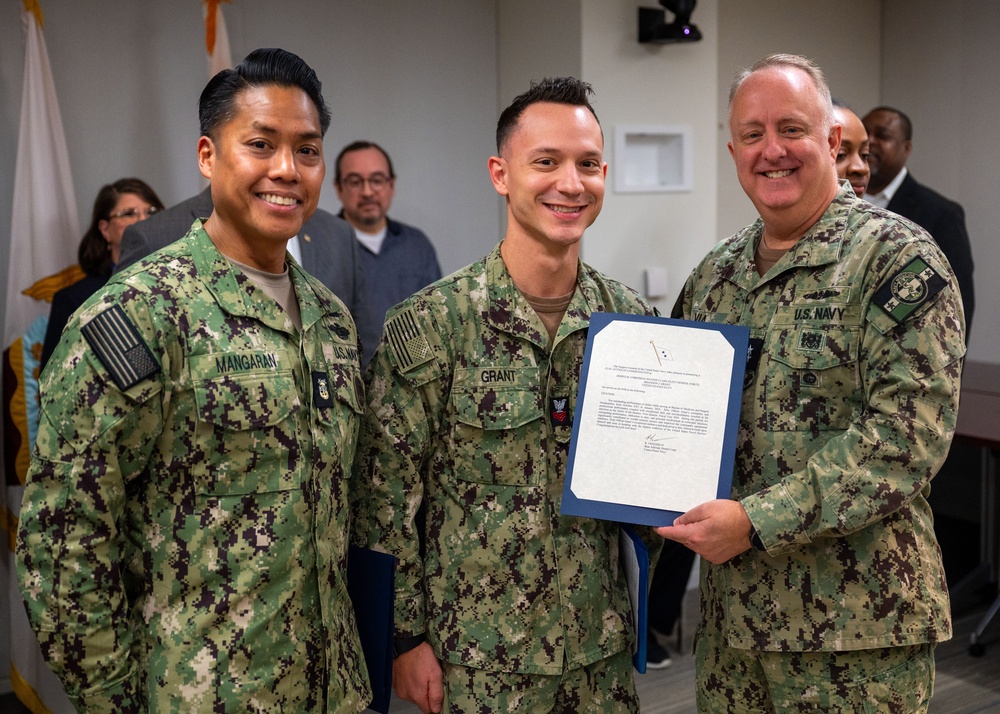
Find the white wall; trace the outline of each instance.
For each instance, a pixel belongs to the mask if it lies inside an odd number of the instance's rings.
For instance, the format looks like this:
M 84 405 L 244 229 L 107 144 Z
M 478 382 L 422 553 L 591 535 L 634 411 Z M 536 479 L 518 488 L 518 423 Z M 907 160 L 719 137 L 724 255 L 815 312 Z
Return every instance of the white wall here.
M 1000 149 L 997 142 L 996 118 L 1000 115 L 1000 93 L 997 78 L 1000 74 L 1000 53 L 997 49 L 997 39 L 1000 35 L 1000 4 L 992 0 L 960 0 L 944 4 L 930 0 L 884 0 L 882 103 L 897 107 L 909 115 L 914 125 L 913 148 L 907 165 L 918 180 L 964 205 L 975 265 L 976 308 L 967 359 L 1000 363 L 1000 286 L 995 275 L 1000 262 L 1000 242 L 997 238 L 1000 222 Z

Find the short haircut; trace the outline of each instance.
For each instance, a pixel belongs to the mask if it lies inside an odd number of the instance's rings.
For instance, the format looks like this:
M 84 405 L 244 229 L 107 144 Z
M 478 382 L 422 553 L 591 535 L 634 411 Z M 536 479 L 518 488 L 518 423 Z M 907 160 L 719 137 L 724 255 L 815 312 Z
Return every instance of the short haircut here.
M 868 112 L 869 115 L 877 111 L 883 111 L 893 113 L 897 115 L 901 122 L 905 141 L 912 141 L 912 123 L 910 119 L 905 113 L 898 109 L 887 106 L 879 106 L 872 109 Z
M 741 71 L 734 80 L 729 93 L 729 109 L 731 110 L 733 101 L 737 91 L 747 78 L 756 72 L 771 68 L 791 68 L 800 70 L 808 76 L 814 85 L 824 106 L 828 124 L 833 125 L 831 92 L 822 69 L 809 59 L 799 55 L 779 53 L 769 55 L 759 60 L 752 66 Z
M 525 110 L 532 104 L 546 102 L 586 107 L 591 113 L 600 127 L 600 122 L 587 96 L 595 94 L 590 84 L 572 77 L 559 77 L 555 78 L 545 78 L 538 82 L 532 82 L 528 91 L 517 96 L 499 117 L 496 133 L 496 142 L 498 155 L 502 152 L 517 126 L 518 120 Z
M 101 187 L 94 201 L 90 225 L 82 238 L 78 248 L 78 261 L 85 274 L 92 276 L 109 276 L 113 268 L 111 253 L 98 224 L 103 220 L 111 220 L 111 213 L 122 194 L 135 194 L 158 210 L 164 210 L 164 205 L 152 188 L 142 180 L 130 177 L 121 179 Z
M 321 83 L 314 71 L 297 55 L 278 48 L 263 48 L 252 51 L 236 68 L 222 70 L 208 82 L 199 99 L 200 134 L 216 140 L 215 133 L 221 125 L 232 119 L 236 112 L 236 99 L 240 93 L 250 88 L 266 86 L 296 87 L 304 91 L 313 102 L 319 114 L 321 132 L 324 136 L 331 122 L 331 114 L 322 96 Z
M 341 169 L 341 161 L 345 154 L 355 151 L 370 149 L 377 149 L 384 157 L 388 165 L 389 173 L 389 178 L 395 178 L 394 168 L 391 159 L 386 151 L 379 145 L 373 142 L 362 140 L 351 142 L 338 153 L 335 163 L 335 170 L 334 183 L 339 186 L 342 178 Z

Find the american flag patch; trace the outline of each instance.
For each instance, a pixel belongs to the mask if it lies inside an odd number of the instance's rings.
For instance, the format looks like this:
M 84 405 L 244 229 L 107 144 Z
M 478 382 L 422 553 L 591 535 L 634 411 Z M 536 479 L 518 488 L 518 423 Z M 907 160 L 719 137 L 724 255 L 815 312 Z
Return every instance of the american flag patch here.
M 120 306 L 115 305 L 101 313 L 81 327 L 81 331 L 99 359 L 111 375 L 119 389 L 123 391 L 128 389 L 154 374 L 158 371 L 159 367 L 150 351 L 141 338 L 136 329 L 126 316 Z
M 385 339 L 395 358 L 399 369 L 403 372 L 431 360 L 433 356 L 429 344 L 418 325 L 410 308 L 396 315 L 385 324 Z

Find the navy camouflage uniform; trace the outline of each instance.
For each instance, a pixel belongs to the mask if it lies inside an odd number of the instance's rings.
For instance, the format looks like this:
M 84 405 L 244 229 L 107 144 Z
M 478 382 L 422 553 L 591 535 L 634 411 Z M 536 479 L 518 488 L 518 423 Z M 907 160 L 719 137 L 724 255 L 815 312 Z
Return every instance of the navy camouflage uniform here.
M 72 320 L 42 379 L 41 421 L 22 506 L 17 550 L 19 583 L 45 656 L 81 712 L 358 712 L 371 698 L 345 579 L 349 480 L 363 400 L 355 325 L 340 300 L 287 257 L 303 323 L 300 331 L 276 303 L 220 254 L 198 221 L 186 237 L 113 278 Z
M 955 428 L 965 341 L 963 310 L 954 275 L 933 239 L 915 224 L 856 198 L 846 181 L 825 213 L 762 278 L 756 271 L 753 257 L 764 228 L 760 220 L 714 248 L 688 279 L 674 315 L 702 321 L 750 326 L 751 346 L 745 382 L 732 497 L 742 503 L 758 536 L 756 546 L 720 566 L 703 562 L 701 639 L 712 634 L 730 648 L 777 653 L 846 652 L 929 645 L 951 638 L 950 605 L 928 500 L 931 480 L 947 455 Z M 699 660 L 699 685 L 718 689 L 732 673 L 718 672 L 719 663 Z
M 367 374 L 368 406 L 359 443 L 357 476 L 372 488 L 365 532 L 369 543 L 398 557 L 395 629 L 398 640 L 424 635 L 445 667 L 447 707 L 449 681 L 449 663 L 494 673 L 556 675 L 630 651 L 633 635 L 625 580 L 618 559 L 618 524 L 559 515 L 575 403 L 590 314 L 599 311 L 651 314 L 651 309 L 635 292 L 580 263 L 576 289 L 552 344 L 542 323 L 512 280 L 496 247 L 487 257 L 421 291 L 389 311 L 381 344 Z M 629 665 L 619 695 L 627 703 L 636 697 Z M 420 533 L 415 519 L 421 504 L 426 508 L 426 525 Z M 480 702 L 489 708 L 496 700 Z

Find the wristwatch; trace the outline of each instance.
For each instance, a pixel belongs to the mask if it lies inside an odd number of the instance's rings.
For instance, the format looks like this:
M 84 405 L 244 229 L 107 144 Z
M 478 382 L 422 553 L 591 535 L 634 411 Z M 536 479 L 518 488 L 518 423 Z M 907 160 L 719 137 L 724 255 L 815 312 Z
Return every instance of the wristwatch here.
M 394 639 L 393 644 L 393 655 L 394 659 L 418 646 L 427 640 L 425 634 L 420 634 L 412 636 Z
M 749 536 L 751 547 L 756 550 L 761 551 L 767 551 L 756 528 L 751 524 L 750 534 Z

